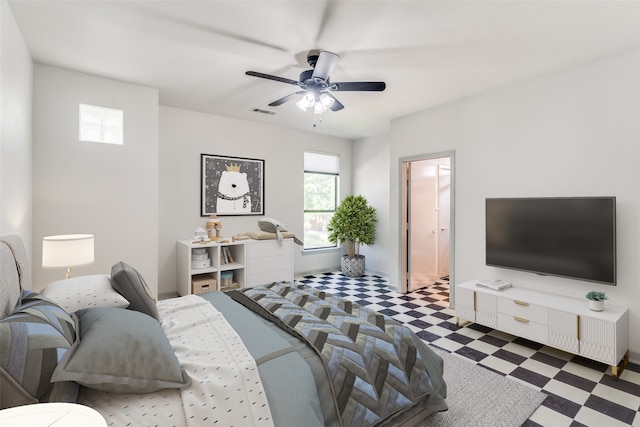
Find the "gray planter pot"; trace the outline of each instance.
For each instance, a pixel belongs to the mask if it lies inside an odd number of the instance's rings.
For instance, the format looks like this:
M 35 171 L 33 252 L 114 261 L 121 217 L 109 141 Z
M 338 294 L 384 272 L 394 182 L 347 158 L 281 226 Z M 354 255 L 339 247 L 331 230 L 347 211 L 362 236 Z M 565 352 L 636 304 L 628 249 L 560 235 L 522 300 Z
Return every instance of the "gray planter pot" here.
M 364 275 L 365 269 L 365 255 L 357 255 L 354 257 L 350 257 L 347 255 L 343 255 L 341 259 L 341 268 L 342 272 L 345 276 L 352 277 L 360 277 Z

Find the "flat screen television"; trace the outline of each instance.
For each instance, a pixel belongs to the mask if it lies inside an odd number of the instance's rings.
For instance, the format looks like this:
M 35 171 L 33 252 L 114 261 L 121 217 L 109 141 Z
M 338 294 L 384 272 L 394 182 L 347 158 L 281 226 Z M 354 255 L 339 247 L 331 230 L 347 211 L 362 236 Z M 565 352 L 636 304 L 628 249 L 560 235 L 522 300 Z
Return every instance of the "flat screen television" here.
M 558 198 L 486 198 L 486 265 L 491 266 L 532 272 L 542 275 L 551 275 L 616 286 L 616 197 L 560 197 Z

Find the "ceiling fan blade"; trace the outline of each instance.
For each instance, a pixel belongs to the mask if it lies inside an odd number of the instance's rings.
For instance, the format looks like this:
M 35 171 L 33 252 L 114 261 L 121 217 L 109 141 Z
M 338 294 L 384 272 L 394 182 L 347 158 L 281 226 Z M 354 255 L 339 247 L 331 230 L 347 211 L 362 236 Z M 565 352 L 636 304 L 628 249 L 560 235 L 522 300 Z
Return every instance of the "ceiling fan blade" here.
M 299 85 L 298 81 L 285 78 L 257 72 L 253 71 L 248 71 L 244 74 L 251 76 L 277 81 L 289 84 L 295 85 Z
M 386 87 L 385 82 L 331 82 L 329 89 L 333 91 L 384 91 Z
M 272 106 L 278 106 L 284 103 L 294 99 L 299 98 L 304 94 L 305 94 L 305 91 L 300 91 L 293 93 L 279 99 L 267 105 Z
M 338 61 L 340 57 L 336 54 L 331 52 L 326 51 L 322 51 L 319 55 L 317 62 L 316 62 L 312 76 L 312 78 L 319 78 L 326 81 L 333 70 Z
M 324 93 L 332 98 L 333 98 L 334 101 L 330 108 L 333 112 L 338 111 L 344 108 L 344 105 L 339 101 L 333 95 L 328 92 L 322 92 Z

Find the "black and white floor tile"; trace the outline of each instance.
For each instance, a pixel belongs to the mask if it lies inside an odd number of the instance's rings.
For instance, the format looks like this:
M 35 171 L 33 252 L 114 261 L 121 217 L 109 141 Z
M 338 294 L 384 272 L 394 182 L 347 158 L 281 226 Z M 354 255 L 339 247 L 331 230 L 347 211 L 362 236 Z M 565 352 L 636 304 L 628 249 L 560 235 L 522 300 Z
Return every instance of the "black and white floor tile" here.
M 297 281 L 338 294 L 360 304 L 374 309 L 408 325 L 418 336 L 433 346 L 458 354 L 481 366 L 537 389 L 549 396 L 524 425 L 528 427 L 537 426 L 563 427 L 592 426 L 604 427 L 629 426 L 640 427 L 640 365 L 630 363 L 616 382 L 610 377 L 610 366 L 567 353 L 482 326 L 470 324 L 460 328 L 455 325 L 455 311 L 449 308 L 449 286 L 445 280 L 409 294 L 400 294 L 390 289 L 385 278 L 377 276 L 366 276 L 359 278 L 349 278 L 337 271 L 309 276 L 297 277 Z

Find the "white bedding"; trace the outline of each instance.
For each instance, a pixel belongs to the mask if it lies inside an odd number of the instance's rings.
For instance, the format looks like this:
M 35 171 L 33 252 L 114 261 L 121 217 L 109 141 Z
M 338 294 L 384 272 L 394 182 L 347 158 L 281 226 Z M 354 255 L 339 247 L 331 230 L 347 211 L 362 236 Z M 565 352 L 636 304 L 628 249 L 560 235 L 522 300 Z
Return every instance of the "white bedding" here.
M 273 426 L 270 410 L 255 362 L 238 336 L 220 312 L 208 302 L 195 295 L 157 302 L 162 325 L 181 365 L 192 379 L 192 384 L 183 390 L 169 389 L 147 394 L 113 394 L 83 388 L 78 402 L 94 408 L 104 416 L 109 425 L 118 426 L 130 425 L 135 426 L 200 426 L 222 420 L 224 426 Z

